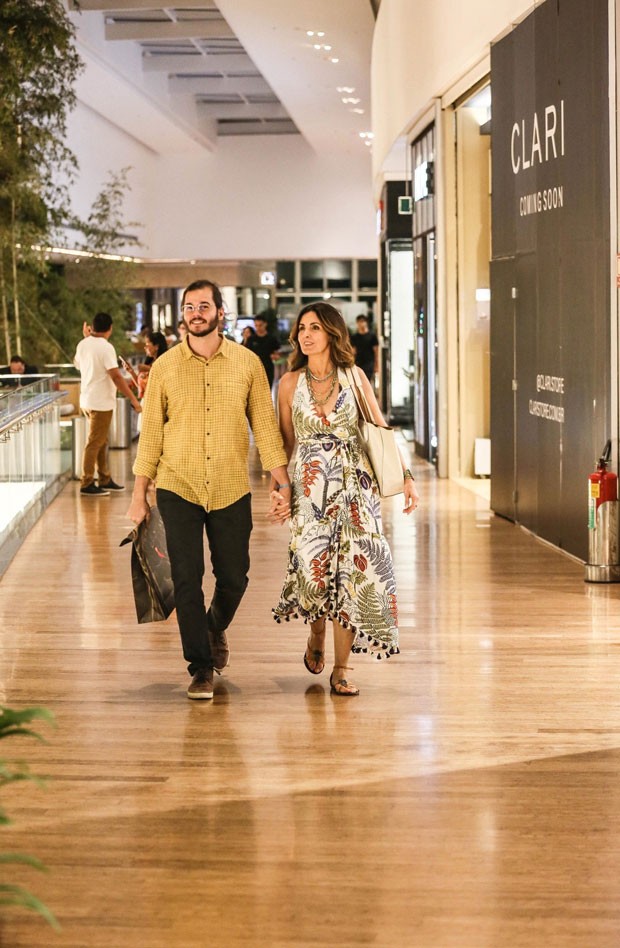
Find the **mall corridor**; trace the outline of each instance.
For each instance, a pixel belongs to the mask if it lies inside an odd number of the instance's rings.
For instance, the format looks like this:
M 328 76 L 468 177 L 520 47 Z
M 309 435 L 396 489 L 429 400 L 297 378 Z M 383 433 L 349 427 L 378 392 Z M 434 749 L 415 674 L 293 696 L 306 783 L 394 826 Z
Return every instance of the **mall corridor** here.
M 357 656 L 352 677 L 362 687 L 359 699 L 330 697 L 327 674 L 312 679 L 301 664 L 307 630 L 300 621 L 277 626 L 271 619 L 285 564 L 287 531 L 266 522 L 267 485 L 257 468 L 253 476 L 255 521 L 250 587 L 231 632 L 232 659 L 210 702 L 189 702 L 174 616 L 162 624 L 136 625 L 126 546 L 128 495 L 80 499 L 77 482 L 70 482 L 32 530 L 1 582 L 1 702 L 10 706 L 43 705 L 56 716 L 57 729 L 40 724 L 48 743 L 15 739 L 10 751 L 48 779 L 45 789 L 26 782 L 2 795 L 14 825 L 3 830 L 3 850 L 34 853 L 50 867 L 45 875 L 21 866 L 10 870 L 56 913 L 63 929 L 55 935 L 34 913 L 5 911 L 0 944 L 14 948 L 202 948 L 206 946 L 381 946 L 385 948 L 610 948 L 619 944 L 620 798 L 620 586 L 587 587 L 582 566 L 491 514 L 483 497 L 443 479 L 418 462 L 415 469 L 423 500 L 415 520 L 400 515 L 398 498 L 385 501 L 385 521 L 395 557 L 399 589 L 402 654 L 385 664 Z M 113 452 L 113 476 L 131 481 L 129 452 Z

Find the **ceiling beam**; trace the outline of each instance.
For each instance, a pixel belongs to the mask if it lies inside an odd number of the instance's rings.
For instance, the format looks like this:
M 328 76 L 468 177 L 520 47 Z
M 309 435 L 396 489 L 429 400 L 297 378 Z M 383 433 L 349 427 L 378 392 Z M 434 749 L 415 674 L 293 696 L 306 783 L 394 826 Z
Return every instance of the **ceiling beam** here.
M 272 90 L 262 77 L 225 78 L 213 78 L 202 76 L 194 77 L 171 77 L 169 81 L 169 89 L 172 94 L 198 94 L 202 93 L 208 95 L 234 94 L 247 95 L 257 94 L 262 95 L 271 94 Z
M 235 122 L 228 123 L 219 127 L 218 132 L 220 137 L 225 137 L 235 135 L 268 135 L 295 134 L 299 135 L 299 131 L 296 127 L 292 120 L 280 123 L 264 123 L 259 120 L 253 123 Z
M 192 54 L 156 54 L 145 52 L 142 59 L 143 68 L 145 72 L 190 73 L 220 72 L 225 73 L 236 72 L 240 70 L 249 70 L 256 71 L 252 60 L 245 54 L 202 55 L 196 52 Z
M 193 100 L 176 101 L 164 108 L 155 100 L 140 90 L 129 80 L 101 60 L 83 50 L 85 68 L 76 81 L 75 91 L 79 103 L 87 107 L 157 154 L 198 149 L 214 150 L 217 143 L 217 123 L 211 116 L 201 116 Z
M 167 4 L 163 5 L 155 0 L 120 0 L 69 0 L 69 9 L 77 11 L 89 11 L 112 12 L 123 14 L 147 10 L 152 10 L 164 8 L 175 9 L 175 4 Z M 215 10 L 218 6 L 209 0 L 179 0 L 179 6 L 183 9 Z
M 106 40 L 129 40 L 141 42 L 156 41 L 166 39 L 198 39 L 202 40 L 223 38 L 232 39 L 235 35 L 228 25 L 225 20 L 206 18 L 202 20 L 190 20 L 178 22 L 162 21 L 145 21 L 141 20 L 131 21 L 106 22 L 105 29 Z
M 280 118 L 285 119 L 290 118 L 281 103 L 218 103 L 214 104 L 198 101 L 197 106 L 199 114 L 214 117 L 218 119 L 255 119 Z

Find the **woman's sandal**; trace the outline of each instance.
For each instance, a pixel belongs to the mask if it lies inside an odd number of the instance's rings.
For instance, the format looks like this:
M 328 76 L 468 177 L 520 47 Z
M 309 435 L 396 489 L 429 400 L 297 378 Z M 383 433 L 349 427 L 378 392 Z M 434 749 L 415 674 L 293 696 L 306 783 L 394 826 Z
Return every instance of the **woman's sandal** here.
M 330 677 L 330 692 L 335 695 L 348 697 L 360 695 L 359 688 L 351 684 L 344 678 L 337 678 L 334 682 L 334 675 L 337 669 L 345 670 L 349 668 L 348 666 L 335 666 Z
M 309 638 L 303 660 L 306 668 L 311 674 L 318 675 L 324 670 L 325 664 L 325 655 L 324 651 L 312 649 L 310 645 L 310 640 Z M 313 668 L 309 665 L 310 661 L 314 662 L 315 667 Z

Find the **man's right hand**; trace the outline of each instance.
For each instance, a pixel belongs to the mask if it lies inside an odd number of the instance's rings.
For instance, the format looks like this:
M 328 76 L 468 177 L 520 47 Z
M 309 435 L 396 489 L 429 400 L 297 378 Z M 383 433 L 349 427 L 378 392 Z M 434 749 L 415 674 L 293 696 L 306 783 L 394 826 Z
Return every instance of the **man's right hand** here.
M 133 523 L 137 525 L 150 516 L 150 507 L 146 499 L 147 498 L 137 498 L 133 497 L 129 508 L 127 512 L 127 516 Z

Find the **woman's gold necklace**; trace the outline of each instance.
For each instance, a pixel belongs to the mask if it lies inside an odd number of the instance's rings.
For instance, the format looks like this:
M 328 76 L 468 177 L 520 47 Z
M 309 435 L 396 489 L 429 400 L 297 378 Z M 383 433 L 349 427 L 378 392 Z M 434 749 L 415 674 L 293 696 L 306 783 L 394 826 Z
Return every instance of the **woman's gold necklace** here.
M 314 391 L 312 383 L 313 379 L 317 381 L 310 371 L 308 367 L 306 367 L 306 378 L 311 401 L 315 406 L 320 407 L 326 404 L 330 399 L 335 389 L 338 378 L 336 368 L 330 374 L 319 381 L 326 381 L 332 376 L 332 382 L 324 398 L 319 398 Z
M 308 371 L 313 381 L 321 383 L 326 381 L 332 377 L 335 373 L 336 369 L 334 367 L 326 376 L 322 377 L 315 376 L 308 367 L 307 371 Z

